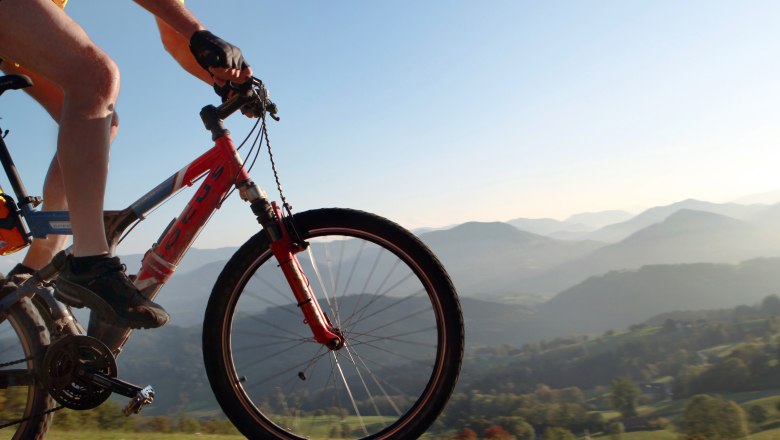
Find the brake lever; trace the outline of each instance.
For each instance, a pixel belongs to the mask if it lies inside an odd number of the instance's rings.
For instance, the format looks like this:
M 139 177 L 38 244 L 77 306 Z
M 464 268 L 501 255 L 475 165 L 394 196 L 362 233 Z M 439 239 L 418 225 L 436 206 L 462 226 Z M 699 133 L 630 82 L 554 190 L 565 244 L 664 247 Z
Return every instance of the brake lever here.
M 266 110 L 271 118 L 278 122 L 279 120 L 280 122 L 280 118 L 277 114 L 278 110 L 276 104 L 268 100 L 266 102 Z

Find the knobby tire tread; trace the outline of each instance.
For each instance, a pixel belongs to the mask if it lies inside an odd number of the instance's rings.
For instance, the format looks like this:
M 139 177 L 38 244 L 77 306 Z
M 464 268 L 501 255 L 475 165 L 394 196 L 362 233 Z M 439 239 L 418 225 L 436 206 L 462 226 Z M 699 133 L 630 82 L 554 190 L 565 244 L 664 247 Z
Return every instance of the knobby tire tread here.
M 15 327 L 20 331 L 19 337 L 26 339 L 26 356 L 40 355 L 31 360 L 33 367 L 37 372 L 41 367 L 42 356 L 50 341 L 49 333 L 45 324 L 39 313 L 29 299 L 24 298 L 12 306 L 8 312 L 9 318 L 16 323 Z M 19 425 L 5 428 L 5 430 L 17 429 L 12 440 L 43 440 L 52 423 L 53 417 L 52 412 L 34 418 Z M 34 414 L 40 414 L 54 407 L 54 402 L 46 390 L 38 384 L 31 388 L 31 400 L 28 396 L 28 407 L 24 417 Z

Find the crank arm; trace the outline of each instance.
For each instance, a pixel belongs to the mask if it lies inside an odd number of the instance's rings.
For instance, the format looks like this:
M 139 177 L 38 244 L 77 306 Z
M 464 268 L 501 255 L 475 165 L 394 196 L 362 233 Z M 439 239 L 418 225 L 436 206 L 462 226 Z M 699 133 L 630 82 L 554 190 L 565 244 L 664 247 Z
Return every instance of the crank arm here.
M 96 371 L 92 371 L 88 368 L 84 368 L 78 372 L 78 375 L 91 382 L 103 388 L 111 390 L 114 393 L 129 397 L 132 399 L 123 410 L 123 414 L 127 415 L 139 413 L 143 406 L 147 405 L 152 403 L 155 395 L 154 389 L 150 385 L 142 388 L 117 378 L 111 377 Z

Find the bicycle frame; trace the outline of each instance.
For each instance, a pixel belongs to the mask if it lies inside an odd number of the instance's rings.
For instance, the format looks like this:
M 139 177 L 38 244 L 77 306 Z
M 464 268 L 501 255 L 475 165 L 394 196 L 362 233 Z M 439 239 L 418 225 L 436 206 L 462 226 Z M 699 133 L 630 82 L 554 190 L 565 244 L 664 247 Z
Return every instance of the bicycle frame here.
M 292 290 L 316 340 L 332 349 L 338 348 L 343 340 L 322 311 L 295 256 L 306 246 L 293 241 L 283 220 L 281 212 L 251 180 L 227 130 L 223 129 L 221 115 L 229 112 L 223 109 L 237 106 L 229 101 L 218 108 L 207 106 L 202 113 L 207 128 L 212 131 L 215 145 L 207 151 L 122 211 L 105 211 L 105 218 L 107 238 L 113 252 L 127 228 L 184 188 L 192 186 L 203 177 L 203 182 L 187 204 L 181 214 L 169 224 L 157 242 L 146 252 L 134 283 L 147 298 L 153 299 L 176 269 L 177 265 L 214 212 L 218 209 L 233 186 L 237 188 L 242 198 L 250 203 L 253 211 L 269 237 L 272 251 L 279 261 Z M 21 213 L 34 237 L 44 237 L 49 234 L 72 234 L 68 213 L 64 211 L 35 211 L 41 199 L 28 196 L 14 165 L 5 143 L 0 138 L 0 159 L 19 202 Z M 101 340 L 115 353 L 119 352 L 131 333 L 130 329 L 110 325 L 101 321 L 91 320 L 89 334 Z M 216 127 L 209 127 L 208 117 Z

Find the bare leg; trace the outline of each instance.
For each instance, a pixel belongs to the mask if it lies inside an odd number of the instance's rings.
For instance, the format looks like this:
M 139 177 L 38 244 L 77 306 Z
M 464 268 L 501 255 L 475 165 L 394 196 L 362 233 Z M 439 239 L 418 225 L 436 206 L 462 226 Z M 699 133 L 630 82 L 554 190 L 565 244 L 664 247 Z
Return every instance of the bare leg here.
M 33 98 L 48 112 L 55 121 L 59 121 L 64 97 L 62 91 L 58 86 L 36 72 L 8 61 L 0 63 L 0 68 L 6 73 L 24 74 L 32 79 L 34 86 L 24 90 Z M 50 235 L 45 239 L 34 239 L 24 258 L 22 265 L 32 269 L 39 269 L 48 263 L 56 253 L 64 249 L 69 236 L 65 235 Z M 60 167 L 56 155 L 49 166 L 43 189 L 43 211 L 64 211 L 68 209 Z M 112 142 L 118 131 L 118 120 L 117 113 L 114 114 L 111 126 L 110 138 Z
M 119 74 L 114 63 L 91 41 L 79 26 L 49 0 L 3 0 L 0 4 L 0 53 L 24 65 L 29 66 L 59 86 L 63 94 L 59 121 L 60 127 L 57 155 L 74 234 L 74 254 L 78 256 L 106 254 L 109 250 L 105 237 L 102 213 L 108 162 L 108 149 L 115 104 L 119 88 Z M 56 180 L 56 168 L 52 166 L 48 180 L 50 189 Z

